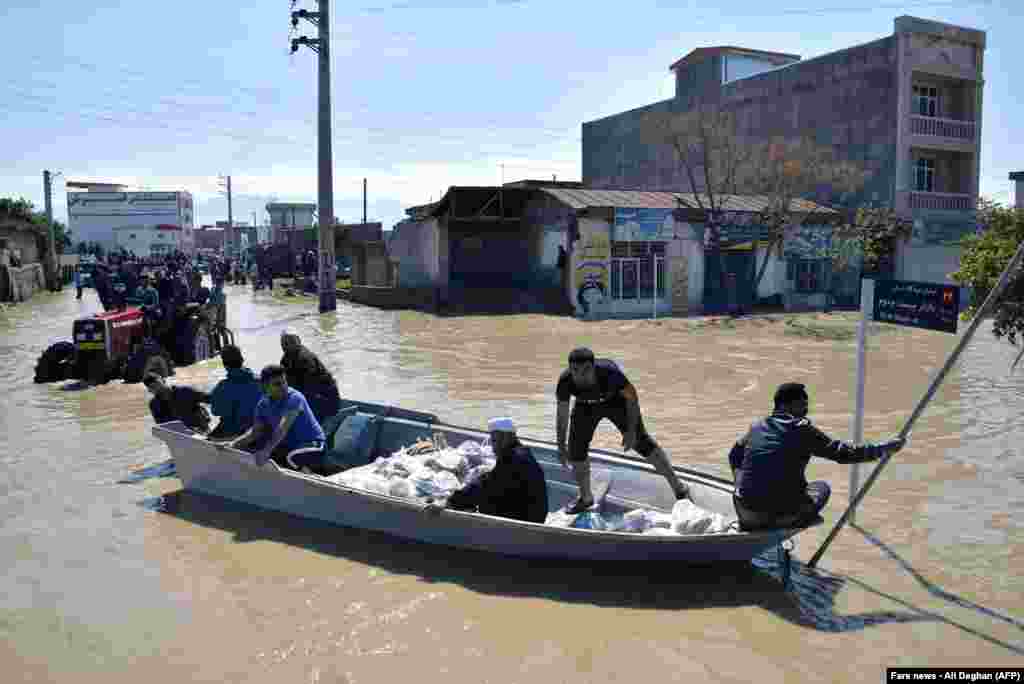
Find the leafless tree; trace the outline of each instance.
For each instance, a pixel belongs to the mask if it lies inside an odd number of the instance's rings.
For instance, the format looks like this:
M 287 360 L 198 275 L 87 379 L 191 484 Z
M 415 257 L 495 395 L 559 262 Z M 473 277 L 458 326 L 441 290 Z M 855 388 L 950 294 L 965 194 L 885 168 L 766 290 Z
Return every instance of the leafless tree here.
M 686 181 L 686 193 L 693 201 L 680 202 L 681 206 L 702 210 L 709 235 L 708 244 L 718 252 L 722 288 L 726 287 L 724 257 L 720 251 L 722 226 L 743 223 L 757 227 L 754 240 L 755 272 L 751 275 L 755 294 L 764 276 L 769 258 L 774 254 L 781 256 L 787 230 L 813 225 L 834 224 L 839 213 L 809 199 L 820 198 L 824 189 L 831 196 L 848 194 L 863 186 L 868 175 L 855 164 L 841 159 L 833 147 L 820 145 L 808 136 L 776 137 L 769 140 L 753 140 L 743 135 L 737 112 L 711 105 L 703 105 L 682 113 L 651 113 L 643 123 L 644 143 L 655 145 L 670 145 Z M 731 198 L 737 195 L 756 196 L 754 212 L 748 206 L 737 206 Z M 762 228 L 767 232 L 765 253 L 758 268 L 756 262 Z

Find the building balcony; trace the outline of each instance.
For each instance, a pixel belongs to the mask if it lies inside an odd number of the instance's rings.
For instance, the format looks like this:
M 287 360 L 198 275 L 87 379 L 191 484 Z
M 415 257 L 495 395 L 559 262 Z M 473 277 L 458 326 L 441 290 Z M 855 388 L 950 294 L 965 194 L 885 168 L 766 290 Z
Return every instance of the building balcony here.
M 909 209 L 952 211 L 969 211 L 975 209 L 976 200 L 971 194 L 909 191 Z
M 939 138 L 944 138 L 973 143 L 976 138 L 976 123 L 972 121 L 966 121 L 916 115 L 910 115 L 911 133 L 914 135 L 931 136 Z

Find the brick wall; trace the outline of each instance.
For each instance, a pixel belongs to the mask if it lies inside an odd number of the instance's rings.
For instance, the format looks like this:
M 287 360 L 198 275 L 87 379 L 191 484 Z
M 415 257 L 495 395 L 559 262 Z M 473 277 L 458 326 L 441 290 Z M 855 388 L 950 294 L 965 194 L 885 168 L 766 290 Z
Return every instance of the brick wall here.
M 721 103 L 737 113 L 742 133 L 752 140 L 763 140 L 779 135 L 794 138 L 810 133 L 821 146 L 834 146 L 842 157 L 860 164 L 872 174 L 861 191 L 848 202 L 891 201 L 896 162 L 897 100 L 896 42 L 892 36 L 727 84 L 720 89 Z M 687 111 L 696 101 L 687 95 L 583 124 L 583 183 L 598 188 L 622 187 L 655 190 L 678 190 L 690 187 L 685 174 L 668 145 L 657 146 L 644 143 L 643 119 L 647 113 Z M 826 203 L 840 200 L 829 188 L 822 188 L 817 197 Z

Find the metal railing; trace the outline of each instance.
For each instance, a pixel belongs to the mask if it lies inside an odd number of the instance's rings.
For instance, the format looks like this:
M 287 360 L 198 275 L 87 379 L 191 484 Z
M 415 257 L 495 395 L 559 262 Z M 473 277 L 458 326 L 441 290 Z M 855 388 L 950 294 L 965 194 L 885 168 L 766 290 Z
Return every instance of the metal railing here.
M 972 121 L 965 121 L 916 115 L 911 115 L 911 133 L 917 135 L 924 135 L 959 139 L 960 140 L 971 141 L 975 140 L 976 130 L 976 123 Z
M 973 196 L 968 194 L 910 191 L 909 196 L 909 208 L 914 209 L 939 210 L 973 210 L 975 202 Z

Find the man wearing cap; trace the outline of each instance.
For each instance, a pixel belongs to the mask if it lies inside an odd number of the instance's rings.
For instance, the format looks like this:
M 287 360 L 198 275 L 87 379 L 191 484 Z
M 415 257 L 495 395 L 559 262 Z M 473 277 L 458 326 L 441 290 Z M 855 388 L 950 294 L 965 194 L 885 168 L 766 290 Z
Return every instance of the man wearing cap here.
M 646 431 L 640 412 L 636 390 L 616 364 L 608 359 L 596 359 L 589 348 L 577 348 L 569 354 L 569 368 L 561 374 L 556 389 L 557 408 L 556 431 L 559 456 L 564 466 L 572 468 L 580 491 L 580 497 L 566 509 L 568 513 L 579 513 L 591 507 L 594 502 L 590 479 L 589 448 L 598 423 L 605 418 L 611 420 L 623 435 L 622 445 L 625 450 L 634 449 L 648 460 L 668 482 L 677 499 L 688 497 L 688 486 L 678 478 L 665 452 Z M 570 420 L 570 396 L 576 396 Z M 568 446 L 565 440 L 568 427 Z
M 812 454 L 842 464 L 876 461 L 888 452 L 896 453 L 905 445 L 905 439 L 898 438 L 879 444 L 856 445 L 831 438 L 812 424 L 807 417 L 809 403 L 805 385 L 797 383 L 784 383 L 777 388 L 774 397 L 774 410 L 770 416 L 755 423 L 730 451 L 729 460 L 735 479 L 734 504 L 742 529 L 749 530 L 804 526 L 814 520 L 827 503 L 831 492 L 829 485 L 823 481 L 806 482 L 805 469 Z
M 259 381 L 251 369 L 244 367 L 244 360 L 240 349 L 233 344 L 224 347 L 220 355 L 228 377 L 219 382 L 211 393 L 211 406 L 213 415 L 220 417 L 220 422 L 209 435 L 210 440 L 233 438 L 241 435 L 252 426 L 256 407 L 264 395 Z
M 288 386 L 302 393 L 313 410 L 317 420 L 321 422 L 337 413 L 340 408 L 340 395 L 334 378 L 318 357 L 302 345 L 299 336 L 287 328 L 281 334 L 281 346 L 284 353 L 280 364 L 286 369 Z
M 547 488 L 543 471 L 532 454 L 531 450 L 520 443 L 516 435 L 516 428 L 511 418 L 494 418 L 487 423 L 496 460 L 496 466 L 475 482 L 453 493 L 446 502 L 428 504 L 423 511 L 429 514 L 435 514 L 446 508 L 478 512 L 489 515 L 544 524 L 548 513 Z

